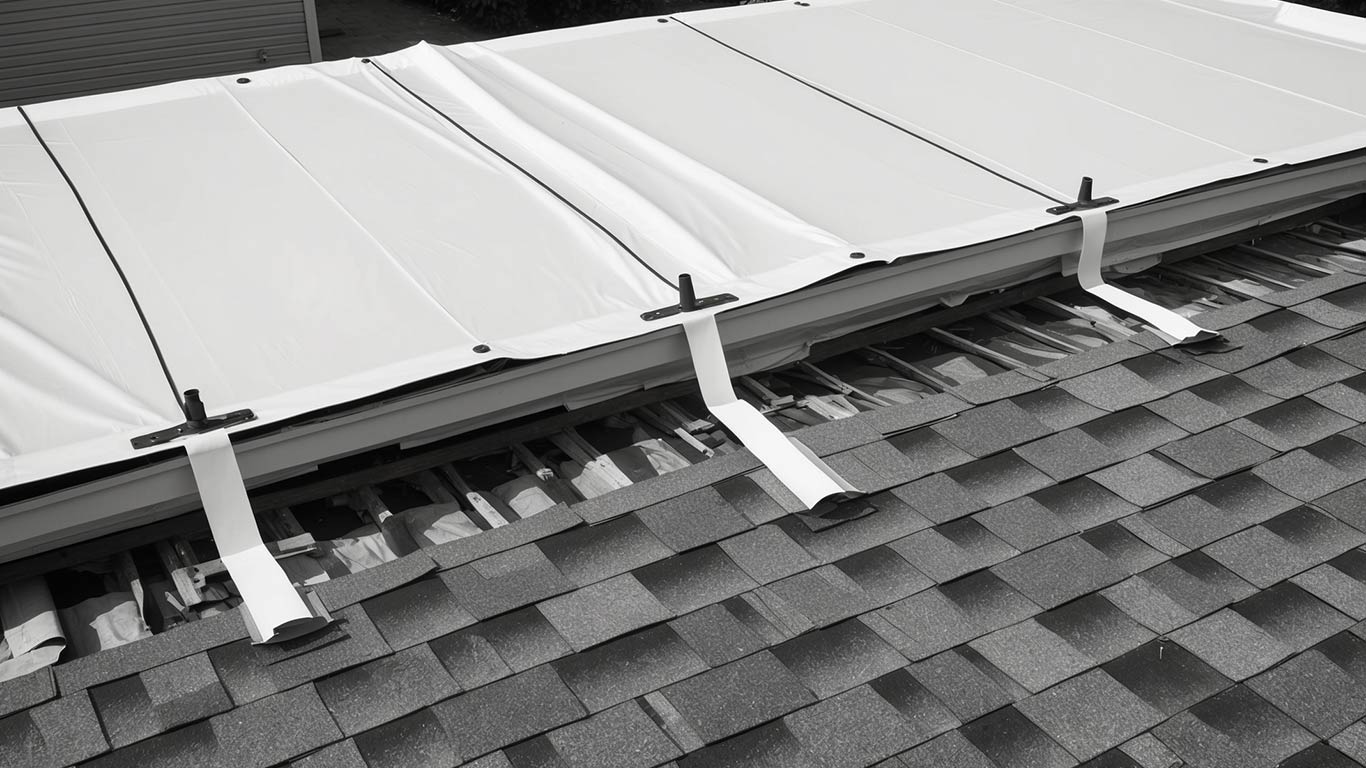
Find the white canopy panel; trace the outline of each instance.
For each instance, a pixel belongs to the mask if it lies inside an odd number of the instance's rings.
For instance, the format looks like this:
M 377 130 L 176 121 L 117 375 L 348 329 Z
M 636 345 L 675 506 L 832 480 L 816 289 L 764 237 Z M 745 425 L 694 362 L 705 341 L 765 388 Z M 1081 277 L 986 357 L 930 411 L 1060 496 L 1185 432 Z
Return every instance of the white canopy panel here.
M 213 413 L 251 407 L 265 424 L 357 400 L 495 358 L 534 358 L 568 353 L 659 329 L 639 314 L 677 302 L 677 275 L 694 274 L 701 294 L 734 293 L 744 305 L 801 289 L 850 267 L 978 244 L 1059 223 L 1045 208 L 1071 199 L 1082 175 L 1096 177 L 1096 191 L 1129 206 L 1216 182 L 1366 148 L 1366 22 L 1263 0 L 814 0 L 808 5 L 776 3 L 614 23 L 444 48 L 422 45 L 373 59 L 305 65 L 0 111 L 0 489 L 135 457 L 129 438 L 182 422 L 174 392 L 198 387 Z

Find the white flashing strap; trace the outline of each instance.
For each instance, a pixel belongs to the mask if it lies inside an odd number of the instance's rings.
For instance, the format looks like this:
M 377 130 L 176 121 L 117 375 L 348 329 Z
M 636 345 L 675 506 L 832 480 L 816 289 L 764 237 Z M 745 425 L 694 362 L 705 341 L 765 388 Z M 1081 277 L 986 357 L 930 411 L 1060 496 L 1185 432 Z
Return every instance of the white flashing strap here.
M 185 446 L 207 518 L 222 561 L 243 600 L 242 608 L 253 640 L 258 643 L 281 642 L 321 628 L 331 621 L 319 607 L 317 616 L 299 594 L 261 539 L 228 434 L 223 429 L 188 437 Z
M 733 434 L 810 510 L 821 511 L 817 505 L 857 491 L 804 446 L 786 436 L 749 403 L 737 397 L 732 386 L 714 314 L 697 312 L 685 315 L 682 321 L 703 398 L 710 412 Z
M 1218 338 L 1219 334 L 1202 328 L 1174 312 L 1116 287 L 1105 283 L 1101 275 L 1101 265 L 1108 226 L 1107 212 L 1102 209 L 1077 210 L 1072 214 L 1081 220 L 1083 237 L 1077 274 L 1081 285 L 1086 291 L 1103 301 L 1138 317 L 1150 325 L 1161 336 L 1172 344 L 1186 344 Z

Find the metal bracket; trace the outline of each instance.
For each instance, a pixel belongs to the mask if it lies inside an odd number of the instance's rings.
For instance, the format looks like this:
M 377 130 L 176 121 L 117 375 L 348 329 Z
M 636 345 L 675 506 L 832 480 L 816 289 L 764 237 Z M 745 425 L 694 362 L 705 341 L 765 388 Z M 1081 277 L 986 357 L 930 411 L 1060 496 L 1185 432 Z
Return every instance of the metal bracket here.
M 690 274 L 684 273 L 679 275 L 678 286 L 680 300 L 678 305 L 665 307 L 640 314 L 644 321 L 653 321 L 673 316 L 678 314 L 696 311 L 731 302 L 738 301 L 738 297 L 732 294 L 725 293 L 701 298 L 696 297 L 694 288 Z
M 1072 213 L 1079 210 L 1086 210 L 1101 207 L 1119 202 L 1115 197 L 1092 198 L 1093 181 L 1092 177 L 1082 177 L 1077 199 L 1075 202 L 1047 208 L 1047 212 L 1056 215 L 1062 215 Z
M 181 437 L 227 427 L 255 420 L 256 416 L 252 410 L 246 409 L 235 411 L 217 416 L 208 416 L 197 389 L 185 390 L 183 407 L 187 422 L 177 426 L 132 438 L 130 442 L 135 450 L 164 444 Z

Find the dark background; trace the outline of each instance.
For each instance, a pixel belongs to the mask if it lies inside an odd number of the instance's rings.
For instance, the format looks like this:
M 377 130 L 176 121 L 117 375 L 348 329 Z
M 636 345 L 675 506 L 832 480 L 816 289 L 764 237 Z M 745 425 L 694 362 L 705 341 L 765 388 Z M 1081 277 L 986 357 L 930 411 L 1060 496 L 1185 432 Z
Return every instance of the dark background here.
M 618 18 L 624 18 L 733 4 L 724 2 L 689 2 L 685 0 L 435 0 L 437 7 L 458 19 L 496 34 L 514 33 L 552 27 L 571 26 Z M 1309 0 L 1305 4 L 1334 11 L 1366 16 L 1366 0 Z
M 330 60 L 379 54 L 404 48 L 423 40 L 436 45 L 448 45 L 550 28 L 577 25 L 622 18 L 665 14 L 737 4 L 738 0 L 316 0 L 324 59 Z M 1366 16 L 1366 0 L 1307 0 L 1307 4 L 1340 12 Z

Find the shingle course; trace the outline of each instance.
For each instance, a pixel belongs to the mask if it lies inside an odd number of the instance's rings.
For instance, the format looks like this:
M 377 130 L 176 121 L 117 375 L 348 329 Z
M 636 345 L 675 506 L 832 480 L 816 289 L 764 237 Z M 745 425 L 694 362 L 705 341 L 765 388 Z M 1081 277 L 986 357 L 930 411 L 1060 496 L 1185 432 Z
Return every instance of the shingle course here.
M 1366 622 L 1366 484 L 1366 331 L 1329 339 L 1351 317 L 1320 286 L 1206 316 L 1240 347 L 1223 351 L 1165 348 L 1150 334 L 908 404 L 806 429 L 796 436 L 872 495 L 873 514 L 845 522 L 802 520 L 797 499 L 746 450 L 411 556 L 316 589 L 339 621 L 321 634 L 282 646 L 252 647 L 236 611 L 0 686 L 0 738 L 34 764 L 88 760 L 109 766 L 215 765 L 228 753 L 246 764 L 515 767 L 548 766 L 744 765 L 1014 768 L 1038 765 L 1167 768 L 1178 757 L 1193 765 L 1337 766 L 1344 752 L 1366 760 Z

